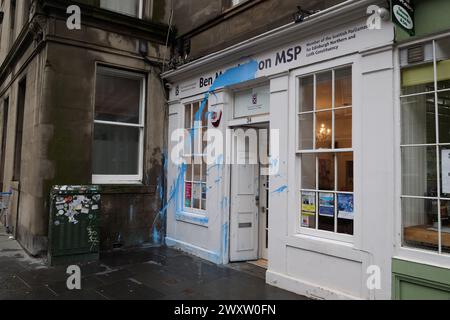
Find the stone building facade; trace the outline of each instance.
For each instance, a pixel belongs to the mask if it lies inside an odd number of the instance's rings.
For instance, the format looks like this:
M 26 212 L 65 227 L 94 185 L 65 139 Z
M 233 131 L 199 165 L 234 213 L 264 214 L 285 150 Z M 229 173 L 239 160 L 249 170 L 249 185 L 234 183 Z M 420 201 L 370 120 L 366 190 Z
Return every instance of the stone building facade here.
M 13 195 L 6 223 L 24 248 L 33 255 L 46 253 L 48 240 L 49 193 L 53 185 L 76 185 L 99 184 L 102 188 L 101 246 L 103 250 L 161 242 L 164 223 L 159 217 L 164 185 L 164 134 L 166 91 L 159 77 L 164 59 L 168 53 L 166 48 L 168 31 L 168 5 L 162 0 L 109 1 L 97 0 L 70 1 L 54 0 L 2 0 L 0 6 L 2 13 L 0 51 L 0 106 L 2 123 L 1 178 L 4 191 L 12 190 Z M 81 29 L 69 29 L 66 22 L 75 12 L 66 9 L 74 3 L 81 9 Z

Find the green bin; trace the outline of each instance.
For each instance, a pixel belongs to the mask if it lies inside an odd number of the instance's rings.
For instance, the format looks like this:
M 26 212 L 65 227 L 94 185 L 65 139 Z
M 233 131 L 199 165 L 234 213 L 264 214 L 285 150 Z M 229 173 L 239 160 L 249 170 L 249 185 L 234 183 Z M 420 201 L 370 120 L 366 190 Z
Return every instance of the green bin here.
M 74 263 L 80 263 L 99 260 L 99 219 L 101 207 L 100 186 L 54 186 L 51 191 L 50 200 L 49 243 L 48 258 L 50 265 Z

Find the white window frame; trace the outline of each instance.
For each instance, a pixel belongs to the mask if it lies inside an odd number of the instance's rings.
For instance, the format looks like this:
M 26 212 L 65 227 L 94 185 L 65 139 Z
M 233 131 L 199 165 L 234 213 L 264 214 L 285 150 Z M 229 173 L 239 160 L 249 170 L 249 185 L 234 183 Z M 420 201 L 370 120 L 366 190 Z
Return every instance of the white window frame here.
M 143 0 L 139 0 L 139 6 L 138 15 L 136 16 L 122 12 L 108 9 L 109 8 L 102 7 L 100 2 L 100 8 L 113 12 L 114 12 L 128 16 L 133 17 L 140 19 L 143 19 L 143 11 L 144 7 L 143 4 Z M 123 1 L 128 1 L 126 0 L 120 0 Z
M 439 235 L 441 231 L 441 199 L 445 201 L 446 198 L 440 196 L 440 184 L 441 180 L 440 169 L 440 146 L 450 145 L 447 143 L 439 143 L 439 133 L 438 126 L 436 126 L 436 144 L 426 144 L 420 146 L 437 146 L 437 185 L 438 197 L 403 196 L 402 175 L 402 162 L 401 151 L 404 146 L 417 146 L 416 144 L 402 145 L 401 107 L 402 108 L 401 98 L 429 94 L 435 94 L 435 103 L 437 104 L 437 96 L 439 92 L 449 91 L 448 89 L 442 90 L 438 90 L 437 85 L 437 72 L 436 47 L 436 42 L 441 39 L 450 37 L 450 33 L 446 33 L 438 36 L 427 37 L 416 41 L 399 45 L 395 51 L 395 63 L 396 67 L 395 78 L 395 92 L 397 92 L 395 117 L 397 125 L 396 128 L 396 161 L 397 168 L 396 183 L 396 205 L 397 213 L 395 221 L 396 226 L 395 229 L 396 257 L 412 260 L 420 262 L 424 261 L 446 267 L 450 267 L 450 254 L 441 252 L 441 238 L 439 237 L 438 251 L 429 250 L 403 245 L 403 214 L 402 199 L 438 199 L 438 209 Z M 402 69 L 400 61 L 400 51 L 413 45 L 418 44 L 424 44 L 432 42 L 433 50 L 434 91 L 409 94 L 403 95 L 401 91 L 402 87 L 401 82 L 401 77 Z
M 100 175 L 92 174 L 92 184 L 103 184 L 107 185 L 116 184 L 142 184 L 143 176 L 144 146 L 145 122 L 146 88 L 146 78 L 144 74 L 137 73 L 129 71 L 126 71 L 107 66 L 97 66 L 96 69 L 95 85 L 96 83 L 97 75 L 101 74 L 121 77 L 137 79 L 141 81 L 141 85 L 140 110 L 139 123 L 135 124 L 118 122 L 95 120 L 95 97 L 94 100 L 94 125 L 99 124 L 130 127 L 139 129 L 138 171 L 138 175 Z
M 182 210 L 184 213 L 193 214 L 198 217 L 202 217 L 206 216 L 207 212 L 208 204 L 208 193 L 206 193 L 205 204 L 206 204 L 206 208 L 199 209 L 191 207 L 186 207 L 185 196 L 186 172 L 183 178 L 182 195 Z M 185 128 L 186 118 L 186 108 L 189 104 L 191 107 L 191 119 L 194 119 L 193 108 L 192 106 L 196 103 L 199 103 L 200 106 L 204 100 L 204 96 L 199 96 L 195 98 L 197 99 L 192 99 L 182 102 L 182 118 L 183 130 L 188 130 Z M 200 181 L 201 184 L 208 184 L 208 174 L 206 174 L 206 182 Z M 186 165 L 187 163 L 185 159 L 187 155 L 183 155 L 184 160 L 183 160 Z M 206 165 L 206 170 L 208 170 L 208 166 L 205 162 L 201 165 Z M 200 175 L 202 180 L 203 171 L 201 169 Z M 203 131 L 205 127 L 201 127 L 202 129 L 202 135 L 204 135 L 204 131 Z M 194 183 L 194 179 L 191 182 L 193 188 Z M 208 109 L 209 107 L 209 99 L 207 102 Z M 192 173 L 192 179 L 194 177 L 194 173 Z M 208 129 L 208 122 L 206 129 Z M 204 161 L 204 159 L 201 160 Z M 202 199 L 199 200 L 202 201 Z
M 295 237 L 302 237 L 306 236 L 314 238 L 337 241 L 337 242 L 352 245 L 359 243 L 362 218 L 362 207 L 360 202 L 359 177 L 359 149 L 361 141 L 358 136 L 360 128 L 357 120 L 360 119 L 361 114 L 356 106 L 360 103 L 360 98 L 358 95 L 358 78 L 359 67 L 354 56 L 347 56 L 349 57 L 338 58 L 331 61 L 319 63 L 315 65 L 304 67 L 291 72 L 291 83 L 290 87 L 292 100 L 295 106 L 291 107 L 295 137 L 292 143 L 296 143 L 293 152 L 295 156 L 294 160 L 296 171 L 295 184 L 295 221 L 291 219 L 293 227 L 290 233 Z M 352 148 L 340 149 L 335 149 L 299 150 L 299 128 L 298 121 L 300 93 L 298 89 L 300 85 L 300 79 L 309 75 L 316 74 L 327 71 L 341 69 L 347 67 L 352 67 Z M 301 163 L 300 156 L 303 154 L 309 154 L 330 153 L 335 154 L 352 152 L 354 164 L 354 192 L 323 191 L 324 193 L 343 194 L 353 194 L 354 198 L 354 229 L 353 235 L 335 233 L 335 232 L 307 228 L 301 227 L 300 219 L 301 211 Z M 316 199 L 316 206 L 318 206 L 318 199 Z M 334 103 L 334 91 L 333 93 L 333 105 Z M 320 192 L 316 189 L 315 192 Z

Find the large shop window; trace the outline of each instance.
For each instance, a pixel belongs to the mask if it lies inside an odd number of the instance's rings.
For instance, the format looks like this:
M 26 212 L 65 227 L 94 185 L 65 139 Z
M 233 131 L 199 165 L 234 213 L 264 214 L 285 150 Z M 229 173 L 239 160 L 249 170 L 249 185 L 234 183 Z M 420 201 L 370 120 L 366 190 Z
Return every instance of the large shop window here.
M 300 199 L 301 206 L 300 225 L 302 229 L 313 229 L 342 234 L 353 235 L 354 229 L 353 151 L 352 146 L 352 69 L 350 66 L 326 71 L 299 78 L 298 141 L 298 152 L 300 159 L 301 182 Z
M 185 105 L 185 123 L 186 135 L 185 140 L 186 144 L 184 150 L 185 154 L 184 158 L 186 163 L 186 169 L 184 191 L 184 206 L 187 211 L 199 211 L 201 212 L 206 210 L 207 186 L 207 164 L 204 160 L 207 142 L 203 139 L 207 133 L 207 125 L 208 104 L 206 100 L 206 104 L 201 111 L 201 102 L 196 102 Z
M 99 67 L 97 72 L 95 106 L 93 153 L 93 183 L 141 183 L 142 177 L 144 121 L 145 89 L 145 79 L 143 75 L 103 67 Z
M 404 49 L 401 53 L 402 79 L 401 114 L 401 154 L 402 176 L 402 193 L 401 200 L 402 212 L 403 246 L 428 250 L 438 253 L 450 253 L 450 37 Z
M 132 16 L 142 18 L 142 0 L 100 0 L 100 7 L 108 10 Z

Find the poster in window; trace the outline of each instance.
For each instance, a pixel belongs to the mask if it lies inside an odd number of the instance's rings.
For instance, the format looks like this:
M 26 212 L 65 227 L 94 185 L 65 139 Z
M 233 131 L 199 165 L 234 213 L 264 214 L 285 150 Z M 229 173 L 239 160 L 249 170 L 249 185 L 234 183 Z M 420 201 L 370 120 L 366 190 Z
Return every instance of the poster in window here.
M 446 194 L 450 194 L 450 149 L 445 149 L 447 150 L 442 150 L 442 193 Z
M 194 186 L 192 194 L 193 194 L 193 198 L 196 200 L 197 200 L 201 199 L 202 189 L 202 185 L 198 183 L 195 183 Z
M 316 196 L 315 192 L 302 192 L 302 201 L 301 210 L 304 216 L 305 215 L 315 215 L 316 211 Z
M 188 182 L 186 182 L 185 185 L 185 207 L 191 207 L 192 191 L 192 183 Z
M 319 215 L 322 216 L 330 217 L 334 217 L 334 194 L 332 193 L 320 193 L 319 198 Z
M 350 194 L 339 194 L 338 197 L 338 218 L 348 220 L 354 220 L 354 196 Z
M 301 226 L 304 228 L 309 228 L 310 226 L 309 221 L 309 217 L 307 216 L 302 216 L 301 222 Z

